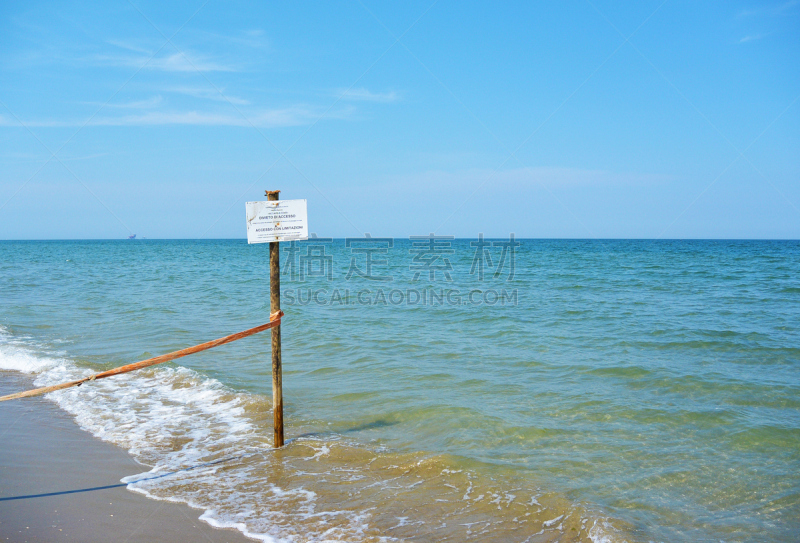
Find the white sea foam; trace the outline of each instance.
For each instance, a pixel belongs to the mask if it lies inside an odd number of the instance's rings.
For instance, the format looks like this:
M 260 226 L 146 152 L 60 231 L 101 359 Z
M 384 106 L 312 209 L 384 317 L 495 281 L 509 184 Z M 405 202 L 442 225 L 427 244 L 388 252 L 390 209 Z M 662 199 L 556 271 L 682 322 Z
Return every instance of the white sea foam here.
M 330 452 L 330 448 L 326 445 L 323 444 L 321 447 L 311 447 L 317 452 L 310 458 L 317 461 L 323 456 L 327 456 Z
M 80 426 L 99 438 L 125 448 L 139 461 L 154 466 L 149 471 L 123 478 L 129 489 L 155 499 L 186 503 L 204 511 L 199 518 L 217 527 L 234 528 L 248 536 L 265 542 L 328 541 L 358 538 L 367 529 L 369 514 L 346 511 L 319 511 L 316 507 L 316 493 L 302 488 L 284 489 L 262 480 L 254 487 L 252 471 L 263 468 L 263 462 L 247 462 L 247 458 L 270 453 L 256 427 L 245 413 L 245 406 L 255 400 L 251 395 L 233 392 L 216 380 L 204 377 L 188 369 L 160 367 L 122 375 L 46 395 L 72 416 Z M 34 385 L 46 386 L 84 377 L 94 372 L 88 368 L 82 368 L 68 359 L 39 354 L 34 347 L 0 330 L 0 369 L 13 370 L 35 375 Z M 299 522 L 291 523 L 292 516 L 299 521 L 313 517 L 337 517 L 338 530 L 298 533 Z M 324 446 L 316 452 L 316 458 L 330 451 Z M 232 458 L 232 462 L 214 463 Z
M 543 524 L 544 527 L 550 527 L 561 520 L 564 516 L 565 515 L 562 515 L 548 521 L 545 521 Z
M 37 356 L 23 346 L 22 342 L 8 334 L 4 329 L 0 328 L 0 369 L 17 371 L 28 374 L 38 373 L 46 369 L 59 364 L 59 360 L 51 358 Z
M 589 538 L 595 543 L 617 543 L 626 541 L 616 532 L 613 526 L 604 519 L 593 519 L 591 528 L 588 531 Z

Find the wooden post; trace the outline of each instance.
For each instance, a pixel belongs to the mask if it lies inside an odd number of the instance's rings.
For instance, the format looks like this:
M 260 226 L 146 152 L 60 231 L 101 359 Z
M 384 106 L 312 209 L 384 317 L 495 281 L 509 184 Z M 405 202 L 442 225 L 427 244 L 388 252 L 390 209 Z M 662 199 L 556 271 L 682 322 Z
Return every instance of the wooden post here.
M 274 422 L 274 448 L 281 448 L 284 444 L 283 405 L 282 386 L 281 330 L 279 325 L 272 328 L 272 343 L 271 347 L 272 359 L 272 378 Z M 270 242 L 269 246 L 270 262 L 270 296 L 271 314 L 280 311 L 280 263 L 279 242 Z M 269 201 L 278 201 L 279 190 L 265 192 Z

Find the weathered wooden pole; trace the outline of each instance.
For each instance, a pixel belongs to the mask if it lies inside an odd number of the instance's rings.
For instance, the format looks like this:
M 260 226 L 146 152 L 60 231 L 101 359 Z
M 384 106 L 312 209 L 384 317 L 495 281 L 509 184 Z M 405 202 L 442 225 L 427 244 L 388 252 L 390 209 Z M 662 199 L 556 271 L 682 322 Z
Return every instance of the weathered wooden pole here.
M 272 378 L 274 421 L 274 448 L 281 448 L 284 444 L 283 405 L 282 386 L 281 330 L 279 324 L 272 329 L 272 343 L 271 347 L 272 359 Z M 270 296 L 271 314 L 280 311 L 280 262 L 279 241 L 269 243 L 270 265 Z M 265 192 L 269 201 L 277 201 L 279 197 L 279 190 Z

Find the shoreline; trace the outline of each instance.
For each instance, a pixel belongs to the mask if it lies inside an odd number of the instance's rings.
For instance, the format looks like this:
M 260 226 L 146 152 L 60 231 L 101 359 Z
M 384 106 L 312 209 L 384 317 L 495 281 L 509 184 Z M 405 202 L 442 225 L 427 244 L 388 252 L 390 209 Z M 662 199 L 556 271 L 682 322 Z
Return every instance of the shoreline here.
M 128 543 L 162 542 L 200 540 L 216 543 L 238 543 L 254 541 L 233 528 L 219 528 L 199 519 L 205 512 L 182 504 L 153 499 L 129 490 L 119 481 L 124 477 L 147 471 L 146 467 L 138 463 L 125 451 L 114 445 L 101 441 L 80 428 L 69 415 L 51 401 L 38 397 L 0 403 L 0 531 L 2 541 L 36 542 L 61 541 L 81 542 L 118 540 Z M 0 395 L 32 388 L 32 378 L 12 371 L 0 371 Z

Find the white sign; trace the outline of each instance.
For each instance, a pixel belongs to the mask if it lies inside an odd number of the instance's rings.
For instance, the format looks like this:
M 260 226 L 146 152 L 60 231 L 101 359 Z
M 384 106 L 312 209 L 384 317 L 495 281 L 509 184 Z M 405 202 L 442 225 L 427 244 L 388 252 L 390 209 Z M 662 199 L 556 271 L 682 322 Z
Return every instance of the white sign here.
M 300 240 L 308 240 L 307 200 L 296 200 L 259 201 L 246 203 L 247 236 L 248 244 Z

